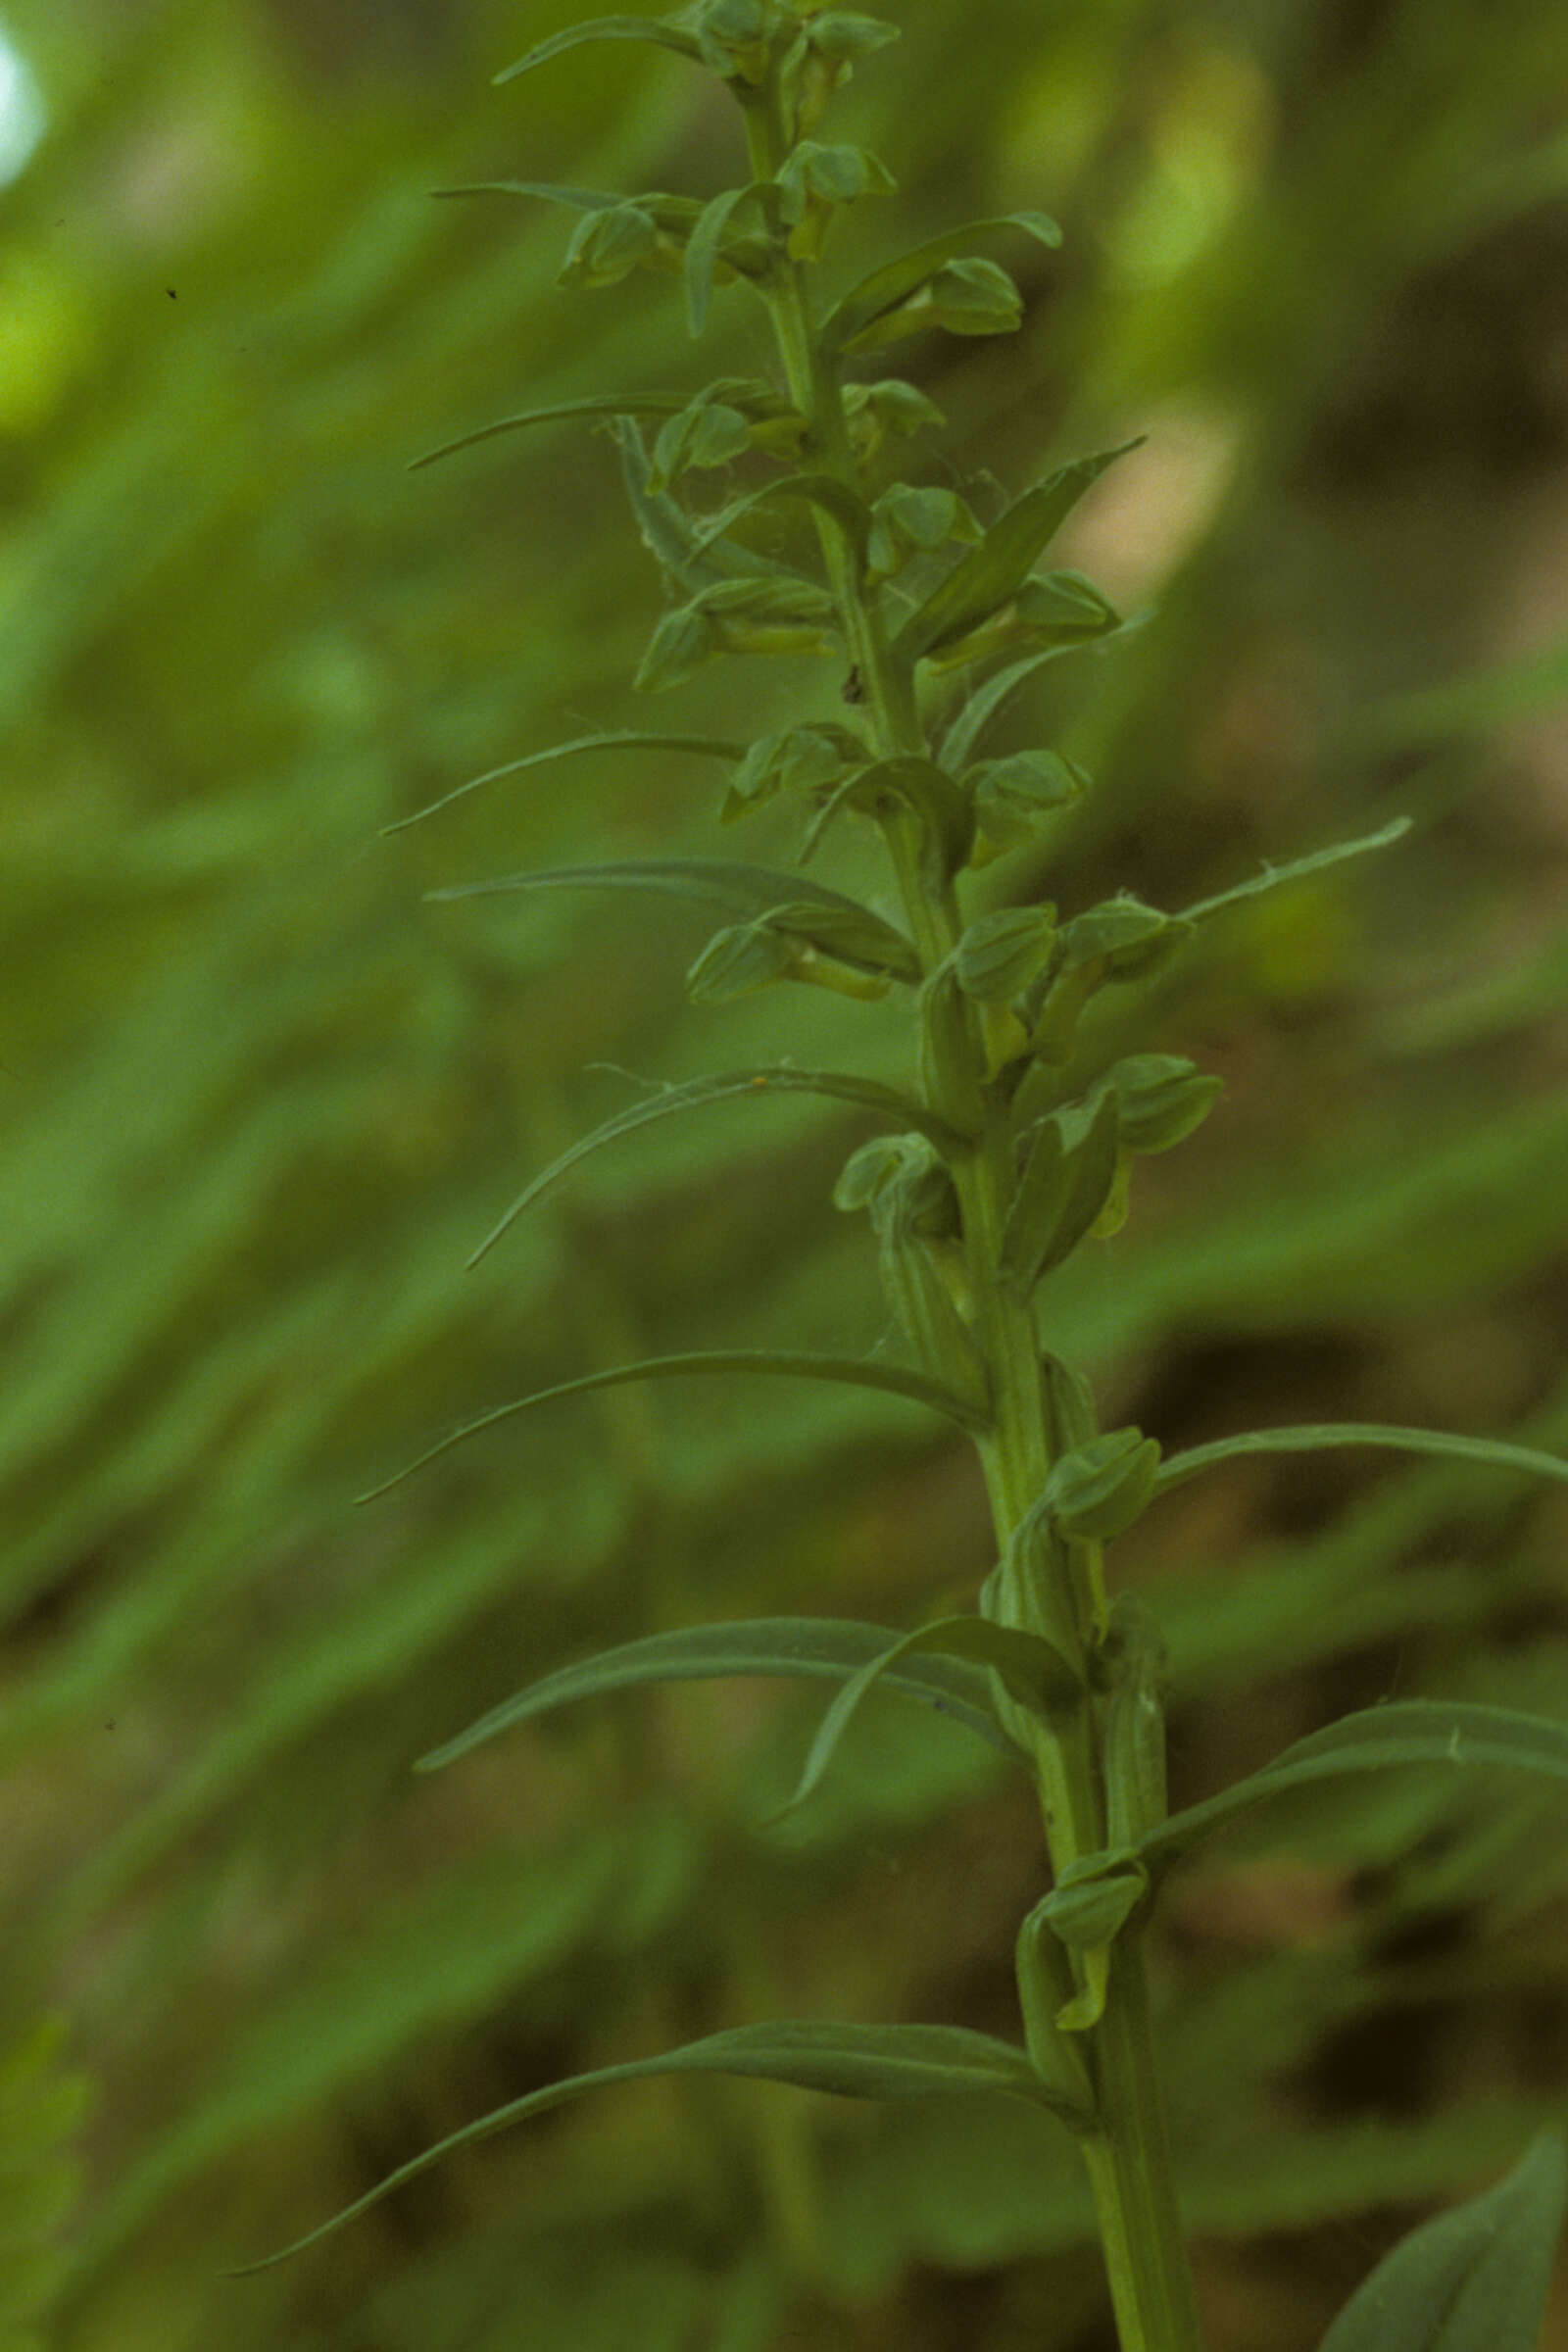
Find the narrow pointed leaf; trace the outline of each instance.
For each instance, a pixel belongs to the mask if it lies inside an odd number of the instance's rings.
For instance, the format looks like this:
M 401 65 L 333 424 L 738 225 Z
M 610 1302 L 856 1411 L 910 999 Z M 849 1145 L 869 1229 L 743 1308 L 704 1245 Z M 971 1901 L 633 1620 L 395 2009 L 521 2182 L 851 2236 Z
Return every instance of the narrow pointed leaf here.
M 792 499 L 811 504 L 828 514 L 840 527 L 859 560 L 863 558 L 870 527 L 870 511 L 863 500 L 835 476 L 811 472 L 779 477 L 723 508 L 693 538 L 693 552 L 700 555 L 719 540 L 743 514 L 766 505 Z
M 699 556 L 694 550 L 695 524 L 676 498 L 651 488 L 652 466 L 635 417 L 629 411 L 616 416 L 612 429 L 620 452 L 626 493 L 645 545 L 668 575 L 693 595 L 720 580 L 744 576 L 796 578 L 788 567 L 751 551 L 721 541 Z
M 579 1140 L 542 1171 L 514 1202 L 469 1259 L 474 1265 L 520 1215 L 577 1163 L 610 1143 L 653 1122 L 717 1102 L 804 1094 L 851 1102 L 926 1135 L 941 1150 L 962 1148 L 954 1132 L 915 1101 L 878 1083 L 853 1074 L 804 1070 L 783 1064 L 775 1067 L 710 1075 L 664 1089 L 625 1109 Z
M 633 200 L 618 192 L 591 189 L 561 183 L 547 183 L 508 179 L 457 185 L 431 190 L 432 197 L 442 200 L 493 194 L 518 195 L 535 198 L 585 214 L 615 209 Z
M 970 1730 L 1003 1754 L 1016 1761 L 1020 1752 L 999 1721 L 986 1669 L 958 1655 L 914 1655 L 890 1665 L 889 1654 L 899 1641 L 893 1630 L 855 1621 L 789 1617 L 699 1626 L 651 1636 L 575 1662 L 529 1685 L 416 1764 L 421 1773 L 442 1768 L 506 1731 L 566 1705 L 649 1683 L 736 1678 L 845 1681 L 871 1663 L 880 1666 L 887 1689 L 922 1703 Z
M 737 212 L 750 200 L 761 205 L 765 215 L 777 220 L 778 190 L 771 181 L 754 183 L 717 194 L 706 205 L 686 244 L 684 275 L 688 327 L 693 338 L 702 335 L 723 240 Z
M 913 946 L 901 932 L 850 899 L 793 873 L 708 859 L 654 859 L 532 871 L 439 889 L 425 895 L 434 902 L 550 889 L 617 889 L 674 898 L 740 915 L 760 915 L 785 906 L 796 907 L 819 906 L 841 923 L 854 916 L 857 933 L 874 953 L 872 967 L 912 982 L 920 976 L 919 960 Z M 835 949 L 848 961 L 868 961 L 868 956 L 851 956 L 847 949 Z
M 976 1398 L 956 1393 L 926 1375 L 906 1367 L 805 1351 L 769 1350 L 714 1350 L 645 1359 L 555 1385 L 494 1408 L 454 1432 L 390 1478 L 357 1498 L 364 1504 L 375 1499 L 466 1439 L 536 1406 L 569 1396 L 648 1379 L 690 1375 L 730 1376 L 748 1373 L 825 1380 L 901 1396 L 927 1406 L 974 1433 L 989 1427 L 989 1414 Z
M 898 633 L 895 650 L 909 662 L 962 634 L 994 612 L 1020 588 L 1031 567 L 1078 501 L 1115 460 L 1140 445 L 1141 436 L 1109 450 L 1070 463 L 1019 498 L 958 563 Z
M 795 1791 L 775 1820 L 801 1806 L 818 1786 L 859 1704 L 881 1677 L 891 1675 L 918 1656 L 962 1660 L 996 1673 L 1009 1695 L 1035 1716 L 1045 1719 L 1052 1707 L 1077 1701 L 1083 1689 L 1064 1655 L 1041 1635 L 1003 1626 L 979 1616 L 956 1616 L 939 1620 L 890 1643 L 881 1653 L 870 1658 L 849 1679 L 828 1709 L 812 1742 Z
M 944 735 L 939 755 L 941 765 L 956 773 L 965 767 L 984 729 L 1009 695 L 1034 671 L 1058 657 L 1062 649 L 1054 647 L 1033 652 L 998 670 L 965 698 Z
M 623 416 L 661 417 L 678 415 L 688 404 L 687 396 L 601 396 L 549 406 L 504 417 L 463 435 L 411 461 L 408 470 L 418 470 L 451 455 L 506 433 L 536 424 L 587 417 L 610 418 Z
M 622 730 L 592 734 L 548 747 L 480 774 L 410 815 L 380 829 L 387 837 L 420 822 L 475 791 L 506 778 L 570 757 L 590 752 L 639 750 L 681 753 L 732 761 L 743 759 L 748 748 L 745 744 L 692 735 L 676 735 Z
M 1183 909 L 1180 920 L 1193 921 L 1204 918 L 1232 905 L 1258 896 L 1344 861 L 1389 847 L 1404 838 L 1412 830 L 1413 820 L 1402 815 L 1372 834 L 1318 850 L 1280 866 L 1266 865 L 1260 873 L 1234 887 Z
M 1536 2352 L 1568 2191 L 1568 2167 L 1559 2133 L 1542 2133 L 1516 2169 L 1493 2190 L 1430 2221 L 1401 2241 L 1377 2267 L 1334 2322 L 1320 2352 Z
M 1262 1802 L 1321 1780 L 1415 1765 L 1514 1770 L 1568 1782 L 1568 1725 L 1515 1711 L 1463 1702 L 1396 1702 L 1351 1714 L 1294 1744 L 1267 1766 L 1212 1797 L 1170 1818 L 1141 1840 L 1138 1851 L 1149 1861 L 1166 1861 Z
M 1369 1447 L 1454 1458 L 1517 1474 L 1542 1476 L 1568 1483 L 1568 1459 L 1503 1441 L 1434 1430 L 1365 1423 L 1290 1426 L 1238 1434 L 1170 1456 L 1161 1464 L 1155 1492 L 1162 1492 L 1222 1461 L 1242 1455 L 1310 1451 L 1343 1447 Z
M 1061 243 L 1061 228 L 1045 215 L 1034 211 L 975 220 L 939 236 L 871 272 L 845 295 L 823 322 L 819 335 L 826 350 L 842 349 L 859 331 L 910 294 L 951 260 L 966 253 L 976 236 L 1016 226 L 1052 249 Z
M 767 2081 L 842 2096 L 888 2100 L 999 2092 L 1021 2098 L 1077 2125 L 1085 2118 L 1038 2076 L 1023 2049 L 968 2029 L 931 2025 L 842 2024 L 793 2020 L 730 2029 L 668 2052 L 572 2077 L 516 2099 L 452 2133 L 401 2167 L 366 2194 L 291 2244 L 228 2276 L 246 2276 L 291 2257 L 349 2221 L 448 2155 L 596 2088 L 671 2074 L 705 2072 Z
M 690 59 L 700 59 L 701 52 L 694 36 L 673 23 L 644 17 L 613 15 L 571 25 L 541 43 L 493 77 L 494 86 L 504 85 L 572 49 L 585 44 L 622 40 L 661 44 Z

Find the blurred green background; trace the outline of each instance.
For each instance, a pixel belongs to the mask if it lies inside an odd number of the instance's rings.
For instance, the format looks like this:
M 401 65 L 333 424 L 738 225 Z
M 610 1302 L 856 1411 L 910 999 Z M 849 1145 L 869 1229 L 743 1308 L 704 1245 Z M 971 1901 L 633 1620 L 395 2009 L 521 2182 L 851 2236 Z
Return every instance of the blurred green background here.
M 429 446 L 522 407 L 766 368 L 761 314 L 728 293 L 694 352 L 667 283 L 558 293 L 561 218 L 519 203 L 432 204 L 430 188 L 498 174 L 708 194 L 743 175 L 732 110 L 706 78 L 654 50 L 585 50 L 502 92 L 488 75 L 575 14 L 561 0 L 4 0 L 0 10 L 0 710 L 5 731 L 0 992 L 1 1666 L 0 2345 L 65 2352 L 500 2352 L 1106 2347 L 1076 2160 L 1021 2109 L 867 2110 L 760 2086 L 650 2084 L 611 2093 L 460 2157 L 293 2265 L 236 2283 L 215 2275 L 297 2232 L 442 2132 L 554 2076 L 769 2014 L 950 2019 L 1012 2034 L 1011 1934 L 1042 1880 L 1029 1793 L 960 1734 L 877 1700 L 809 1811 L 767 1832 L 813 1715 L 785 1686 L 690 1686 L 589 1707 L 419 1779 L 410 1761 L 551 1663 L 658 1626 L 796 1609 L 898 1623 L 966 1600 L 989 1565 L 980 1483 L 964 1445 L 888 1396 L 774 1382 L 616 1392 L 501 1427 L 362 1512 L 353 1495 L 488 1404 L 628 1356 L 725 1344 L 870 1350 L 885 1338 L 871 1250 L 826 1197 L 859 1126 L 819 1104 L 723 1107 L 603 1155 L 468 1275 L 463 1259 L 537 1165 L 650 1081 L 786 1056 L 899 1074 L 902 1016 L 798 989 L 694 1013 L 678 977 L 706 937 L 697 917 L 586 899 L 420 904 L 431 886 L 578 858 L 716 850 L 712 766 L 601 760 L 542 770 L 385 842 L 378 830 L 477 771 L 592 727 L 660 724 L 732 735 L 836 708 L 837 677 L 805 662 L 724 663 L 656 709 L 626 685 L 661 602 L 602 440 L 549 427 L 407 474 Z M 836 117 L 891 164 L 904 192 L 847 224 L 840 274 L 964 218 L 1043 205 L 1066 225 L 1061 255 L 1009 251 L 1031 302 L 1018 338 L 904 347 L 951 420 L 927 464 L 984 507 L 1066 455 L 1148 433 L 1076 516 L 1065 553 L 1149 624 L 1097 657 L 1054 665 L 1010 731 L 1080 758 L 1099 790 L 1049 860 L 991 878 L 1077 906 L 1125 886 L 1172 907 L 1406 811 L 1410 841 L 1228 915 L 1143 1009 L 1140 1043 L 1194 1054 L 1229 1090 L 1200 1139 L 1141 1172 L 1131 1225 L 1047 1285 L 1051 1344 L 1093 1369 L 1105 1412 L 1182 1446 L 1263 1421 L 1366 1416 L 1567 1443 L 1568 16 L 1519 0 L 974 0 L 911 8 Z M 1193 1864 L 1169 1890 L 1155 1961 L 1213 2352 L 1305 2352 L 1374 2256 L 1427 2202 L 1488 2176 L 1568 2096 L 1568 1849 L 1555 1800 L 1395 1780 Z M 1344 1706 L 1446 1692 L 1568 1714 L 1565 1505 L 1490 1473 L 1366 1454 L 1240 1463 L 1165 1500 L 1117 1551 L 1170 1638 L 1176 1801 L 1201 1795 Z M 793 836 L 768 814 L 727 854 L 779 858 Z M 872 873 L 845 833 L 823 878 Z

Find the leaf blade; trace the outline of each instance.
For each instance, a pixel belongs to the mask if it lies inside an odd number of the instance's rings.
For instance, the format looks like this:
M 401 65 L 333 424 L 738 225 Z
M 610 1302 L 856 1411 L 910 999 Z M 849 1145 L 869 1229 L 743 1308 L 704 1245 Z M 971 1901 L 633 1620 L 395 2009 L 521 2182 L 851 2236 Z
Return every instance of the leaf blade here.
M 1271 1452 L 1297 1452 L 1343 1447 L 1371 1447 L 1461 1459 L 1518 1474 L 1544 1476 L 1568 1482 L 1568 1459 L 1507 1442 L 1437 1430 L 1369 1423 L 1288 1425 L 1277 1429 L 1241 1433 L 1166 1457 L 1156 1479 L 1156 1493 L 1162 1493 L 1214 1464 L 1233 1457 Z
M 1322 2341 L 1321 2352 L 1535 2352 L 1568 2191 L 1568 2162 L 1560 2134 L 1544 2132 L 1512 2173 L 1493 2189 L 1420 2227 L 1393 2249 L 1340 2313 Z
M 1415 1765 L 1450 1765 L 1526 1771 L 1568 1782 L 1568 1725 L 1511 1710 L 1464 1702 L 1394 1702 L 1350 1714 L 1297 1742 L 1256 1773 L 1164 1821 L 1139 1841 L 1138 1853 L 1149 1863 L 1163 1864 L 1256 1805 L 1323 1779 Z
M 709 1075 L 662 1091 L 622 1111 L 571 1145 L 527 1185 L 469 1258 L 469 1266 L 476 1265 L 515 1220 L 575 1164 L 608 1144 L 646 1125 L 714 1102 L 796 1093 L 846 1101 L 867 1108 L 926 1135 L 940 1150 L 956 1150 L 961 1142 L 951 1129 L 914 1099 L 856 1074 L 805 1070 L 782 1066 Z
M 467 781 L 415 812 L 381 828 L 382 838 L 390 837 L 427 819 L 454 803 L 494 782 L 568 757 L 599 750 L 643 750 L 675 752 L 735 761 L 744 758 L 748 748 L 745 744 L 694 735 L 665 734 L 629 730 L 612 730 L 573 739 L 546 748 L 487 771 Z
M 595 42 L 620 40 L 643 41 L 666 47 L 689 59 L 700 59 L 701 52 L 695 37 L 675 24 L 662 20 L 629 16 L 613 15 L 571 25 L 547 39 L 493 76 L 493 86 L 503 86 L 575 47 Z
M 988 217 L 944 233 L 871 272 L 844 295 L 825 318 L 819 331 L 825 350 L 841 349 L 853 336 L 913 291 L 947 262 L 964 254 L 975 236 L 1018 226 L 1052 250 L 1061 243 L 1060 226 L 1042 213 L 1024 212 L 1005 216 Z
M 246 2277 L 302 2251 L 452 2153 L 591 2090 L 626 2082 L 687 2072 L 708 2072 L 774 2082 L 841 2096 L 894 2100 L 995 2091 L 1020 2098 L 1078 2124 L 1086 2119 L 1041 2080 L 1021 2048 L 968 2029 L 931 2025 L 839 2024 L 785 2020 L 722 2031 L 668 2052 L 570 2077 L 497 2108 L 423 2151 L 316 2229 L 272 2254 L 225 2275 Z
M 647 1683 L 751 1677 L 816 1681 L 845 1679 L 883 1657 L 898 1640 L 893 1630 L 851 1620 L 778 1617 L 678 1629 L 646 1637 L 557 1670 L 521 1690 L 416 1762 L 418 1772 L 438 1770 L 506 1731 L 560 1707 Z M 887 1668 L 888 1688 L 953 1718 L 1014 1761 L 1020 1752 L 996 1716 L 988 1675 L 970 1660 L 926 1656 Z
M 805 1351 L 765 1350 L 713 1350 L 644 1359 L 555 1385 L 494 1408 L 449 1435 L 390 1478 L 357 1497 L 362 1504 L 372 1501 L 466 1439 L 537 1405 L 639 1380 L 686 1375 L 721 1376 L 738 1372 L 818 1379 L 877 1390 L 926 1404 L 966 1429 L 976 1432 L 989 1424 L 979 1405 L 913 1369 Z

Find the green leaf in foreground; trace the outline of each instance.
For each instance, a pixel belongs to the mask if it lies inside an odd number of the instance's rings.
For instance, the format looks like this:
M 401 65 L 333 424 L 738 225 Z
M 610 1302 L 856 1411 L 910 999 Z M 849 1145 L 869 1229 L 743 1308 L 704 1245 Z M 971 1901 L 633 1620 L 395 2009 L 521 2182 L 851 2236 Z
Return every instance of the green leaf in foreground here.
M 1080 2125 L 1086 2118 L 1039 2078 L 1023 2049 L 968 2029 L 931 2025 L 844 2024 L 782 2020 L 720 2032 L 672 2051 L 572 2077 L 514 2100 L 454 2132 L 404 2165 L 329 2220 L 278 2251 L 227 2275 L 248 2276 L 302 2251 L 461 2147 L 467 2146 L 594 2089 L 627 2082 L 683 2073 L 712 2073 L 773 2082 L 840 2096 L 891 2100 L 1002 2092 Z
M 815 1353 L 775 1350 L 714 1350 L 645 1359 L 559 1384 L 496 1407 L 457 1430 L 388 1479 L 357 1498 L 362 1504 L 374 1500 L 464 1441 L 536 1405 L 644 1379 L 688 1375 L 725 1376 L 748 1373 L 827 1380 L 900 1396 L 927 1405 L 973 1432 L 990 1425 L 982 1407 L 917 1371 L 899 1366 Z
M 1270 1764 L 1215 1795 L 1171 1817 L 1140 1839 L 1138 1851 L 1147 1862 L 1166 1862 L 1259 1804 L 1325 1779 L 1410 1766 L 1520 1770 L 1568 1783 L 1568 1725 L 1517 1711 L 1464 1702 L 1393 1702 L 1353 1713 L 1293 1744 Z
M 1535 2352 L 1568 2192 L 1568 2173 L 1561 2136 L 1543 2132 L 1515 2170 L 1498 2186 L 1417 2229 L 1378 2265 L 1329 2329 L 1320 2352 Z
M 743 1677 L 842 1681 L 875 1665 L 889 1690 L 925 1704 L 976 1734 L 1003 1754 L 1016 1760 L 1020 1752 L 998 1719 L 986 1667 L 957 1654 L 915 1654 L 889 1662 L 899 1638 L 889 1629 L 857 1621 L 791 1617 L 713 1624 L 663 1632 L 601 1652 L 547 1675 L 505 1701 L 416 1763 L 419 1772 L 439 1769 L 508 1730 L 564 1706 L 646 1683 Z
M 482 1258 L 513 1223 L 576 1164 L 605 1146 L 651 1123 L 721 1101 L 799 1094 L 846 1101 L 887 1117 L 900 1127 L 918 1130 L 943 1152 L 961 1147 L 954 1132 L 916 1101 L 879 1083 L 851 1074 L 805 1070 L 786 1065 L 706 1076 L 679 1086 L 669 1086 L 619 1113 L 569 1147 L 525 1188 L 471 1255 L 470 1268 Z
M 1205 1469 L 1232 1457 L 1272 1452 L 1298 1452 L 1344 1447 L 1370 1447 L 1455 1458 L 1518 1474 L 1544 1476 L 1568 1483 L 1568 1459 L 1506 1442 L 1441 1431 L 1392 1425 L 1354 1423 L 1348 1424 L 1298 1425 L 1238 1434 L 1166 1457 L 1157 1475 L 1155 1493 L 1162 1493 Z

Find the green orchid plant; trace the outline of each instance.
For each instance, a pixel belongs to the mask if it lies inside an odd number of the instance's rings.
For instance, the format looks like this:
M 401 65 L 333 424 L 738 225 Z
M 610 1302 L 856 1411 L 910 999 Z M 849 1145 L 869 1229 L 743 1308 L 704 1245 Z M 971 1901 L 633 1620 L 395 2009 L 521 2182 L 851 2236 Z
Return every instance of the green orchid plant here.
M 896 347 L 932 329 L 972 338 L 1014 330 L 1023 305 L 1011 276 L 975 246 L 1060 239 L 1039 212 L 966 223 L 885 263 L 831 300 L 819 292 L 821 260 L 841 212 L 895 185 L 875 156 L 818 136 L 835 91 L 898 27 L 808 0 L 706 0 L 672 18 L 608 17 L 558 33 L 498 78 L 524 76 L 584 42 L 652 42 L 718 78 L 740 109 L 750 176 L 709 200 L 498 182 L 574 214 L 562 281 L 598 289 L 644 269 L 678 279 L 695 335 L 718 287 L 741 280 L 772 323 L 778 372 L 657 398 L 608 396 L 507 418 L 431 455 L 568 415 L 592 421 L 613 439 L 636 522 L 670 595 L 636 675 L 641 689 L 674 689 L 720 656 L 817 656 L 832 667 L 832 707 L 750 744 L 669 733 L 592 734 L 529 754 L 475 784 L 607 749 L 691 756 L 726 770 L 722 823 L 782 801 L 804 815 L 803 865 L 840 820 L 870 828 L 885 848 L 898 920 L 798 872 L 701 858 L 515 874 L 437 896 L 579 887 L 673 893 L 723 917 L 686 977 L 700 1004 L 792 981 L 909 1006 L 908 1087 L 783 1062 L 665 1088 L 579 1142 L 513 1201 L 483 1250 L 586 1156 L 652 1122 L 760 1095 L 807 1093 L 853 1104 L 883 1130 L 849 1157 L 833 1199 L 869 1221 L 905 1362 L 741 1350 L 663 1357 L 595 1374 L 506 1405 L 461 1433 L 622 1380 L 754 1374 L 863 1384 L 918 1401 L 969 1433 L 985 1474 L 997 1557 L 972 1609 L 907 1631 L 831 1620 L 764 1620 L 662 1633 L 541 1680 L 422 1761 L 434 1769 L 568 1701 L 644 1682 L 732 1674 L 836 1683 L 793 1801 L 810 1794 L 865 1694 L 878 1686 L 946 1715 L 1022 1765 L 1037 1786 L 1048 1872 L 1016 1937 L 1017 2041 L 946 2025 L 760 2022 L 540 2089 L 458 2132 L 351 2206 L 339 2223 L 447 2152 L 602 2085 L 682 2070 L 730 2073 L 875 2100 L 989 2092 L 1044 2110 L 1083 2153 L 1122 2352 L 1197 2352 L 1201 2343 L 1145 1971 L 1144 1936 L 1168 1870 L 1223 1824 L 1318 1781 L 1410 1766 L 1568 1776 L 1568 1734 L 1556 1723 L 1472 1704 L 1395 1702 L 1331 1723 L 1235 1786 L 1172 1815 L 1166 1807 L 1160 1643 L 1151 1618 L 1107 1579 L 1106 1549 L 1169 1490 L 1241 1453 L 1366 1446 L 1459 1456 L 1565 1480 L 1568 1463 L 1501 1443 L 1387 1426 L 1320 1425 L 1247 1433 L 1169 1457 L 1141 1428 L 1102 1429 L 1086 1379 L 1052 1349 L 1040 1286 L 1072 1253 L 1121 1226 L 1137 1160 L 1178 1147 L 1210 1112 L 1221 1085 L 1183 1057 L 1137 1052 L 1097 1067 L 1083 1018 L 1102 993 L 1129 999 L 1229 906 L 1319 865 L 1389 847 L 1403 825 L 1329 849 L 1175 913 L 1124 897 L 1065 911 L 1039 901 L 967 911 L 969 878 L 1007 852 L 1040 844 L 1088 787 L 1081 769 L 1051 746 L 982 750 L 1008 698 L 1044 664 L 1112 639 L 1124 624 L 1106 597 L 1076 569 L 1041 567 L 1063 521 L 1123 449 L 1067 462 L 984 525 L 955 490 L 898 477 L 899 457 L 941 416 L 913 383 L 878 372 Z M 1530 2352 L 1565 2199 L 1562 2146 L 1544 2136 L 1498 2188 L 1418 2230 L 1370 2278 L 1330 2330 L 1323 2352 Z M 762 552 L 753 518 L 783 504 L 808 511 L 817 556 L 807 567 Z M 768 478 L 718 506 L 692 497 L 696 478 L 761 459 Z

